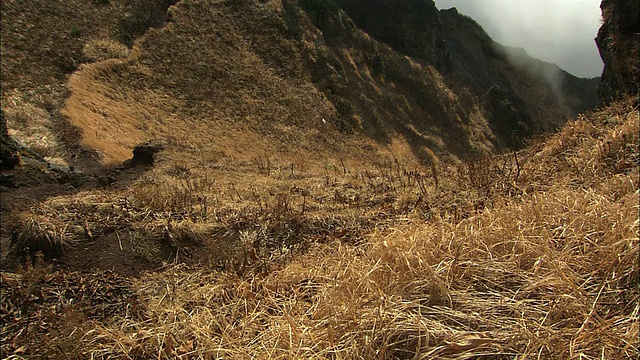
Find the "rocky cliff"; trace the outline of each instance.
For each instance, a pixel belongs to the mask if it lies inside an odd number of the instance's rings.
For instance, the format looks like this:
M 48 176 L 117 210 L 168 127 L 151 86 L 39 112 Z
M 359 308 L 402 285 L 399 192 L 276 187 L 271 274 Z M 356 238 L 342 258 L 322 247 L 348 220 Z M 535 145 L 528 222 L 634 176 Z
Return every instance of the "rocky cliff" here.
M 566 72 L 557 66 L 532 58 L 522 50 L 511 49 L 494 42 L 478 24 L 470 18 L 462 15 L 454 8 L 446 10 L 437 10 L 432 0 L 375 1 L 352 0 L 338 0 L 339 4 L 354 22 L 367 33 L 401 53 L 429 64 L 438 71 L 456 94 L 468 92 L 482 103 L 482 109 L 500 145 L 511 144 L 514 136 L 525 137 L 534 133 L 550 131 L 561 125 L 569 117 L 595 107 L 598 79 L 580 79 Z
M 608 104 L 612 101 L 628 95 L 638 96 L 640 77 L 640 2 L 633 0 L 603 0 L 601 4 L 603 23 L 598 33 L 596 41 L 604 66 L 598 91 L 598 98 L 601 103 Z

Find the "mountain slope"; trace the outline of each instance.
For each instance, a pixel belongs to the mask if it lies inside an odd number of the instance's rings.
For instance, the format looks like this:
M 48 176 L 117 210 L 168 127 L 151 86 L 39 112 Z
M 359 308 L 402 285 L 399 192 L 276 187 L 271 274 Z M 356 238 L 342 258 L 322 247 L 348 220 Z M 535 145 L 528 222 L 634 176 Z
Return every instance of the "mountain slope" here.
M 446 359 L 536 357 L 564 360 L 577 354 L 595 358 L 636 358 L 638 353 L 640 294 L 638 287 L 638 109 L 629 100 L 569 122 L 559 133 L 516 153 L 441 169 L 438 185 L 419 168 L 389 159 L 381 163 L 327 164 L 326 169 L 310 167 L 274 168 L 222 164 L 204 169 L 197 165 L 168 168 L 160 164 L 128 188 L 107 187 L 54 197 L 12 214 L 21 246 L 38 244 L 38 235 L 76 243 L 53 267 L 36 255 L 35 266 L 2 275 L 2 353 L 27 357 L 68 358 L 155 357 L 293 359 L 303 358 L 386 359 L 426 357 Z
M 212 152 L 229 151 L 229 138 L 236 137 L 235 144 L 255 144 L 259 148 L 292 152 L 304 141 L 313 155 L 348 134 L 365 135 L 384 147 L 396 138 L 404 139 L 419 156 L 425 146 L 447 159 L 469 158 L 519 144 L 521 138 L 558 128 L 573 112 L 574 101 L 562 100 L 544 81 L 511 63 L 476 23 L 452 10 L 438 11 L 430 1 L 406 1 L 391 11 L 384 2 L 366 3 L 355 1 L 209 1 L 177 2 L 166 15 L 160 11 L 172 3 L 164 2 L 157 10 L 146 10 L 126 1 L 78 6 L 78 13 L 68 14 L 64 26 L 79 29 L 75 19 L 95 18 L 95 30 L 83 30 L 75 43 L 69 36 L 61 36 L 61 57 L 69 48 L 75 63 L 87 62 L 69 81 L 71 94 L 61 114 L 81 130 L 83 148 L 95 152 L 103 164 L 116 164 L 126 159 L 134 145 L 150 137 L 164 137 L 181 144 L 189 142 L 201 150 L 213 145 Z M 5 28 L 21 31 L 14 13 L 32 11 L 19 8 L 18 2 L 3 3 Z M 144 25 L 156 26 L 135 43 L 129 56 L 127 49 L 116 51 Z M 12 80 L 4 86 L 19 86 L 31 81 L 8 66 L 3 68 Z M 6 40 L 3 46 L 20 54 L 35 53 Z M 240 145 L 230 145 L 238 155 L 255 151 Z M 198 128 L 198 136 L 180 130 Z M 127 28 L 135 33 L 122 35 Z M 38 63 L 49 59 L 36 57 Z M 84 42 L 82 55 L 77 54 Z M 111 57 L 121 58 L 100 62 Z
M 59 27 L 37 37 L 46 46 L 71 25 L 94 21 L 97 27 L 78 43 L 62 37 L 53 57 L 33 57 L 24 70 L 46 65 L 42 72 L 20 71 L 20 60 L 39 53 L 38 44 L 5 36 L 7 29 L 47 30 L 31 26 L 41 15 L 33 2 L 2 1 L 3 61 L 2 75 L 13 75 L 2 95 L 2 152 L 17 161 L 1 171 L 0 353 L 7 358 L 327 359 L 638 358 L 640 300 L 638 250 L 639 145 L 637 96 L 570 120 L 556 134 L 539 137 L 521 149 L 467 161 L 455 160 L 522 145 L 518 136 L 555 127 L 565 109 L 545 82 L 506 62 L 506 57 L 476 24 L 452 11 L 436 12 L 429 1 L 396 1 L 404 7 L 384 7 L 391 2 L 202 0 L 164 1 L 49 1 L 42 6 L 70 6 L 45 25 Z M 135 144 L 158 137 L 147 149 L 148 164 L 124 163 Z M 51 64 L 76 53 L 83 59 L 63 72 Z M 373 4 L 365 17 L 349 16 L 354 4 Z M 381 24 L 395 31 L 386 39 L 369 27 Z M 443 43 L 422 16 L 433 17 Z M 405 18 L 404 8 L 428 10 Z M 528 60 L 528 66 L 549 68 Z
M 458 13 L 455 9 L 437 11 L 431 1 L 374 2 L 375 6 L 367 6 L 367 1 L 345 0 L 340 2 L 348 14 L 367 32 L 401 52 L 416 58 L 426 60 L 440 72 L 457 94 L 467 89 L 483 100 L 491 87 L 498 87 L 515 97 L 512 102 L 518 102 L 519 121 L 523 122 L 522 135 L 553 129 L 563 122 L 567 114 L 573 116 L 582 111 L 593 108 L 595 104 L 597 80 L 578 79 L 550 64 L 544 64 L 522 52 L 514 57 L 508 49 L 494 42 L 475 21 Z M 517 129 L 508 129 L 501 139 L 509 141 L 510 132 Z M 500 129 L 499 119 L 497 124 L 492 124 L 495 131 Z

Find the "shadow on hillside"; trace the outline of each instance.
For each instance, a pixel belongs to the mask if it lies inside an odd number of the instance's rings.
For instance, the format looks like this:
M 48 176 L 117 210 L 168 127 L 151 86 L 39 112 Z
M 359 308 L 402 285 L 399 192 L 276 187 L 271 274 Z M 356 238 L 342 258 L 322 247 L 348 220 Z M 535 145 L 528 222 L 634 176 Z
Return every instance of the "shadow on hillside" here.
M 95 151 L 82 149 L 65 160 L 75 165 L 63 166 L 46 161 L 29 149 L 21 145 L 20 152 L 20 164 L 12 169 L 3 169 L 0 173 L 0 240 L 2 253 L 0 267 L 4 270 L 14 269 L 25 260 L 26 253 L 33 253 L 39 249 L 17 249 L 13 244 L 24 232 L 35 231 L 32 235 L 35 246 L 42 246 L 44 251 L 49 248 L 48 243 L 55 242 L 56 236 L 70 231 L 67 224 L 59 224 L 62 228 L 53 227 L 53 234 L 44 229 L 51 226 L 46 218 L 55 216 L 60 211 L 43 204 L 49 199 L 59 197 L 71 197 L 81 193 L 92 194 L 101 193 L 108 194 L 109 191 L 128 188 L 133 182 L 148 171 L 152 166 L 129 160 L 121 165 L 110 167 L 102 166 Z M 154 268 L 158 265 L 144 263 L 125 253 L 118 255 L 113 252 L 113 246 L 118 246 L 118 241 L 101 236 L 93 237 L 88 229 L 87 234 L 91 241 L 83 245 L 79 252 L 63 257 L 63 262 L 70 270 L 80 270 L 95 266 L 107 269 L 117 269 L 124 274 L 134 274 L 143 269 Z M 59 258 L 59 256 L 46 253 L 45 258 Z M 68 206 L 75 208 L 75 200 L 70 200 Z M 33 226 L 29 227 L 29 221 L 33 222 Z M 88 256 L 92 253 L 96 256 Z

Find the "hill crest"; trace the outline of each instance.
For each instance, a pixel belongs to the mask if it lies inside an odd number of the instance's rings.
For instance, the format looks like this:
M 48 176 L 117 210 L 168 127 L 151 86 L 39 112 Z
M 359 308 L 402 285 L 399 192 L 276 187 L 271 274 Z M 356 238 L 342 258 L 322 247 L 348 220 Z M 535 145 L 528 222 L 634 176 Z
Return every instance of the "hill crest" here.
M 553 93 L 547 83 L 508 61 L 476 23 L 452 10 L 438 11 L 432 2 L 406 1 L 390 10 L 383 2 L 335 1 L 202 1 L 166 2 L 150 10 L 125 1 L 79 6 L 77 14 L 69 15 L 70 33 L 61 38 L 71 44 L 89 44 L 103 53 L 98 59 L 116 55 L 122 59 L 92 63 L 84 50 L 72 50 L 71 58 L 90 62 L 80 67 L 70 80 L 70 96 L 62 112 L 71 123 L 83 130 L 83 147 L 96 152 L 104 164 L 121 163 L 135 144 L 153 136 L 173 138 L 177 143 L 196 142 L 201 150 L 211 144 L 228 143 L 226 133 L 247 134 L 245 143 L 251 144 L 262 138 L 268 143 L 289 144 L 292 153 L 301 139 L 310 139 L 314 152 L 346 134 L 360 134 L 386 147 L 395 137 L 403 138 L 417 155 L 426 146 L 444 158 L 456 159 L 480 156 L 514 145 L 513 134 L 520 138 L 558 128 L 574 112 L 575 99 Z M 130 55 L 118 49 L 118 42 L 127 42 L 122 29 L 139 32 L 142 25 L 156 26 L 136 42 Z M 73 19 L 84 12 L 92 14 L 100 31 L 87 32 Z M 11 16 L 17 3 L 4 4 L 6 31 L 20 31 Z M 190 128 L 201 125 L 200 140 L 178 135 L 182 128 Z M 2 85 L 21 84 L 20 76 L 11 66 L 2 66 L 11 81 Z M 332 135 L 316 141 L 313 134 Z M 83 31 L 77 42 L 70 36 Z M 331 126 L 328 133 L 322 119 Z

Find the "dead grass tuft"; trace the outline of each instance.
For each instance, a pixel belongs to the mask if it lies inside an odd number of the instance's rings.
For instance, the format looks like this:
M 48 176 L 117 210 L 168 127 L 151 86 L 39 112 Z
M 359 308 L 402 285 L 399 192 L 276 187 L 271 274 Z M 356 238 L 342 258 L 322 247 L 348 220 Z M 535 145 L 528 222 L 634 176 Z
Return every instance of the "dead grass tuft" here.
M 47 258 L 59 255 L 73 247 L 77 243 L 70 232 L 66 224 L 44 214 L 33 214 L 25 219 L 14 230 L 14 234 L 11 245 L 13 250 L 19 254 L 24 254 L 32 256 L 37 252 L 43 252 Z
M 88 42 L 84 46 L 82 52 L 86 59 L 91 62 L 96 62 L 111 59 L 126 59 L 129 55 L 129 49 L 125 45 L 109 39 L 99 39 Z

